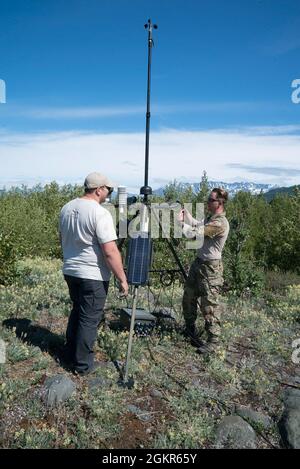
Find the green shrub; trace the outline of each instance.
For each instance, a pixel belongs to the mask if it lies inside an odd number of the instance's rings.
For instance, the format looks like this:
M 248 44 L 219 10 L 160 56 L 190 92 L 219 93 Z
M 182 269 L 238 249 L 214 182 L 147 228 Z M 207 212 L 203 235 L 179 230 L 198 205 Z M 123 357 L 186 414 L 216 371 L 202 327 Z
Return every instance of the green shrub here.
M 266 272 L 266 278 L 265 285 L 266 289 L 274 292 L 278 292 L 283 293 L 289 285 L 300 285 L 300 275 L 296 273 L 292 272 L 282 272 L 278 270 L 274 270 Z
M 0 234 L 0 284 L 7 285 L 13 282 L 16 278 L 18 274 L 17 269 L 18 252 L 16 248 L 15 238 L 12 233 L 4 233 L 3 230 Z

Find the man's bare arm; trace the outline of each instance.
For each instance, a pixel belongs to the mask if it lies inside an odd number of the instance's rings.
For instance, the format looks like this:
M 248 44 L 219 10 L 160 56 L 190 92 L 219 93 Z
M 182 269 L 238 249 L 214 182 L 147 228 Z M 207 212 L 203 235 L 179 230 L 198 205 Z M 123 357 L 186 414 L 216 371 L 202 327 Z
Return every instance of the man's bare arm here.
M 121 255 L 115 242 L 116 241 L 112 241 L 107 243 L 101 244 L 101 246 L 106 262 L 108 266 L 119 281 L 121 285 L 122 292 L 126 295 L 128 294 L 128 285 L 126 276 L 123 267 Z

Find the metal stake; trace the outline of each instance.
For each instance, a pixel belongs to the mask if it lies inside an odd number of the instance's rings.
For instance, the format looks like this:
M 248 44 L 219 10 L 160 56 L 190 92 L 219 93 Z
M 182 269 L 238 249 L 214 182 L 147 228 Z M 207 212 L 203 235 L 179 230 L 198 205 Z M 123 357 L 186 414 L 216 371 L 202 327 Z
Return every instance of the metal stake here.
M 129 363 L 130 359 L 134 330 L 135 320 L 137 301 L 138 293 L 138 286 L 135 286 L 134 290 L 133 299 L 133 304 L 131 316 L 130 330 L 128 344 L 126 361 L 125 368 L 125 372 L 123 382 L 125 385 L 129 382 L 128 381 Z

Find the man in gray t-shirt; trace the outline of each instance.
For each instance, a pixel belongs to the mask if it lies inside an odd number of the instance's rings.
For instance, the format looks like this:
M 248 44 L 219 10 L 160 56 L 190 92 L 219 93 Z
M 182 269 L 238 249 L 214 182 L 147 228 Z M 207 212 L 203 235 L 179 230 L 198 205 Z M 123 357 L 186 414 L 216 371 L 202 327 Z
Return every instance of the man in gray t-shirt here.
M 99 173 L 90 173 L 84 181 L 85 193 L 83 197 L 72 200 L 63 207 L 60 214 L 60 236 L 64 262 L 63 271 L 73 305 L 66 332 L 67 350 L 70 359 L 76 372 L 81 375 L 86 375 L 96 368 L 93 349 L 97 334 L 97 328 L 103 316 L 103 310 L 106 298 L 110 276 L 112 271 L 119 281 L 121 290 L 124 295 L 128 295 L 128 286 L 126 276 L 123 268 L 121 256 L 115 242 L 117 238 L 111 215 L 105 208 L 100 205 L 113 190 L 113 183 L 105 176 Z

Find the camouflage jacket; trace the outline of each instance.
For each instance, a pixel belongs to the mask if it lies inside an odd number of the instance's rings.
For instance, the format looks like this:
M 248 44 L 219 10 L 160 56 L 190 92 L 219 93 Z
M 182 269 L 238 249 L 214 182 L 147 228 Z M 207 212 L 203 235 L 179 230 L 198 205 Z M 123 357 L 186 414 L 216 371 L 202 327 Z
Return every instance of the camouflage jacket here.
M 203 243 L 198 252 L 198 257 L 204 260 L 214 260 L 221 259 L 223 249 L 229 233 L 229 224 L 226 215 L 226 211 L 209 217 L 200 222 L 194 219 L 191 225 L 184 224 L 183 229 L 184 235 L 190 238 L 194 236 L 203 237 Z

